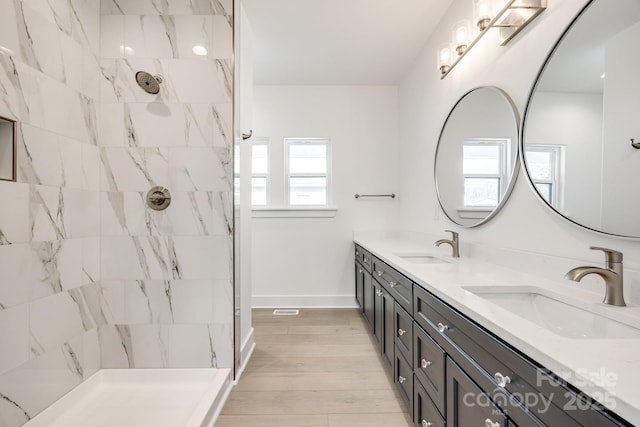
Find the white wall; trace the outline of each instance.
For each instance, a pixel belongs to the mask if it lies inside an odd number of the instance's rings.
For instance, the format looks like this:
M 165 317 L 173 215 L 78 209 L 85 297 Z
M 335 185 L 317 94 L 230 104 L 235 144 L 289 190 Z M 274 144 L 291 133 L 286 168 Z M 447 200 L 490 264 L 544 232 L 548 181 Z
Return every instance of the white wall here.
M 334 218 L 253 218 L 253 306 L 354 306 L 352 239 L 354 230 L 376 230 L 397 227 L 397 207 L 403 195 L 396 199 L 355 199 L 354 194 L 398 193 L 398 160 L 397 87 L 271 86 L 256 86 L 254 93 L 254 136 L 270 137 L 271 169 L 282 167 L 284 156 L 282 144 L 283 137 L 330 137 L 332 146 L 333 204 L 338 208 Z M 283 182 L 274 183 L 272 190 L 282 192 Z M 432 161 L 426 157 L 423 164 L 430 166 Z
M 407 74 L 400 87 L 400 119 L 401 207 L 401 223 L 405 229 L 444 235 L 442 229 L 455 227 L 443 216 L 437 214 L 437 204 L 431 168 L 427 166 L 434 155 L 440 129 L 450 109 L 461 95 L 473 87 L 485 85 L 496 85 L 510 94 L 522 116 L 529 93 L 538 72 L 551 48 L 570 22 L 586 4 L 586 0 L 550 1 L 545 12 L 506 47 L 500 47 L 494 34 L 487 34 L 444 80 L 440 80 L 436 62 L 436 52 L 438 45 L 449 40 L 454 22 L 469 15 L 469 1 L 455 0 L 440 25 Z M 587 250 L 589 245 L 608 246 L 625 252 L 625 262 L 640 259 L 640 245 L 635 241 L 610 237 L 588 231 L 569 223 L 552 213 L 537 199 L 521 171 L 516 187 L 505 207 L 492 221 L 481 227 L 461 230 L 461 241 L 559 256 L 601 264 L 603 260 L 602 254 Z

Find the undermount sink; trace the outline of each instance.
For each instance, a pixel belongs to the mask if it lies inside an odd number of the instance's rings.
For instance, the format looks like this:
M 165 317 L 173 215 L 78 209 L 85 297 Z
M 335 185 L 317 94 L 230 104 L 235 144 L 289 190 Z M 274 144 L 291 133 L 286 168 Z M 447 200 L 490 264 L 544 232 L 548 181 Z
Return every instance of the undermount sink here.
M 448 261 L 438 258 L 428 254 L 403 253 L 397 253 L 393 255 L 395 255 L 402 259 L 411 263 L 418 264 L 437 264 L 448 263 Z
M 561 300 L 562 296 L 556 296 L 546 289 L 526 286 L 469 286 L 464 289 L 525 319 L 558 335 L 569 338 L 586 339 L 640 339 L 640 329 L 620 322 L 588 309 L 589 303 L 573 303 Z

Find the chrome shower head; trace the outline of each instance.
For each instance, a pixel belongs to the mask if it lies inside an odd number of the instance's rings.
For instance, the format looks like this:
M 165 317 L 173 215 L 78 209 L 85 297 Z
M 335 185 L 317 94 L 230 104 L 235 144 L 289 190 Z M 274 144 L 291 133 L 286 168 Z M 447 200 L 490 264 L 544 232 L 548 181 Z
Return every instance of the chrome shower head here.
M 138 71 L 135 76 L 137 82 L 140 87 L 146 92 L 154 95 L 159 93 L 160 89 L 159 83 L 162 83 L 162 78 L 159 76 L 154 76 L 148 73 L 143 71 Z

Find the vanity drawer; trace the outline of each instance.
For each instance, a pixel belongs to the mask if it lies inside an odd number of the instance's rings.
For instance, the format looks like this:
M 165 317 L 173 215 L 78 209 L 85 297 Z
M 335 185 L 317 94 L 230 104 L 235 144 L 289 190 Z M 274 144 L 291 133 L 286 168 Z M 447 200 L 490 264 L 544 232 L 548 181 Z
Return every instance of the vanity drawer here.
M 373 269 L 372 274 L 376 280 L 382 284 L 395 299 L 407 312 L 411 313 L 413 309 L 412 307 L 413 303 L 413 282 L 409 279 L 382 261 L 374 257 L 373 260 Z
M 373 258 L 370 252 L 360 246 L 356 244 L 355 247 L 355 259 L 360 262 L 365 269 L 366 269 L 370 274 L 372 270 Z
M 411 368 L 413 361 L 412 353 L 413 351 L 413 318 L 395 301 L 393 313 L 394 341 L 397 349 L 401 351 L 406 360 L 409 361 Z
M 410 413 L 412 413 L 413 389 L 413 380 L 414 376 L 410 365 L 399 350 L 396 348 L 394 359 L 394 381 L 398 390 Z
M 574 391 L 554 379 L 544 371 L 525 357 L 455 310 L 419 286 L 414 289 L 414 319 L 427 333 L 500 407 L 519 426 L 560 425 L 565 426 L 596 425 L 600 426 L 617 425 L 603 413 L 597 411 L 595 407 L 588 402 L 584 408 L 566 411 L 571 405 L 575 406 L 576 395 Z M 500 378 L 509 377 L 505 384 L 501 384 Z M 527 408 L 521 402 L 523 397 L 527 399 Z
M 414 325 L 414 358 L 413 362 L 415 375 L 420 381 L 442 415 L 446 415 L 445 410 L 445 406 L 446 396 L 445 392 L 446 372 L 445 368 L 446 364 L 446 354 L 442 348 L 416 323 Z
M 417 375 L 414 379 L 414 398 L 413 402 L 414 406 L 414 422 L 416 427 L 445 427 L 445 422 L 431 400 L 429 395 L 423 386 Z

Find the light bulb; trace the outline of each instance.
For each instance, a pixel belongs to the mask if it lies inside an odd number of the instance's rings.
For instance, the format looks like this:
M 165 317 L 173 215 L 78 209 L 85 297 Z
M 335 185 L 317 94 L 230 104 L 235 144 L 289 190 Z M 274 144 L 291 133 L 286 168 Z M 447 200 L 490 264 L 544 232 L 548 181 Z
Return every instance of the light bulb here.
M 446 74 L 449 71 L 451 63 L 451 49 L 448 45 L 441 47 L 438 51 L 438 67 L 442 75 Z
M 470 33 L 468 21 L 459 21 L 454 28 L 454 36 L 455 50 L 459 56 L 463 55 L 467 49 L 470 37 Z
M 474 0 L 474 9 L 475 21 L 476 25 L 480 31 L 484 31 L 488 27 L 491 20 L 493 11 L 492 10 L 491 0 Z

